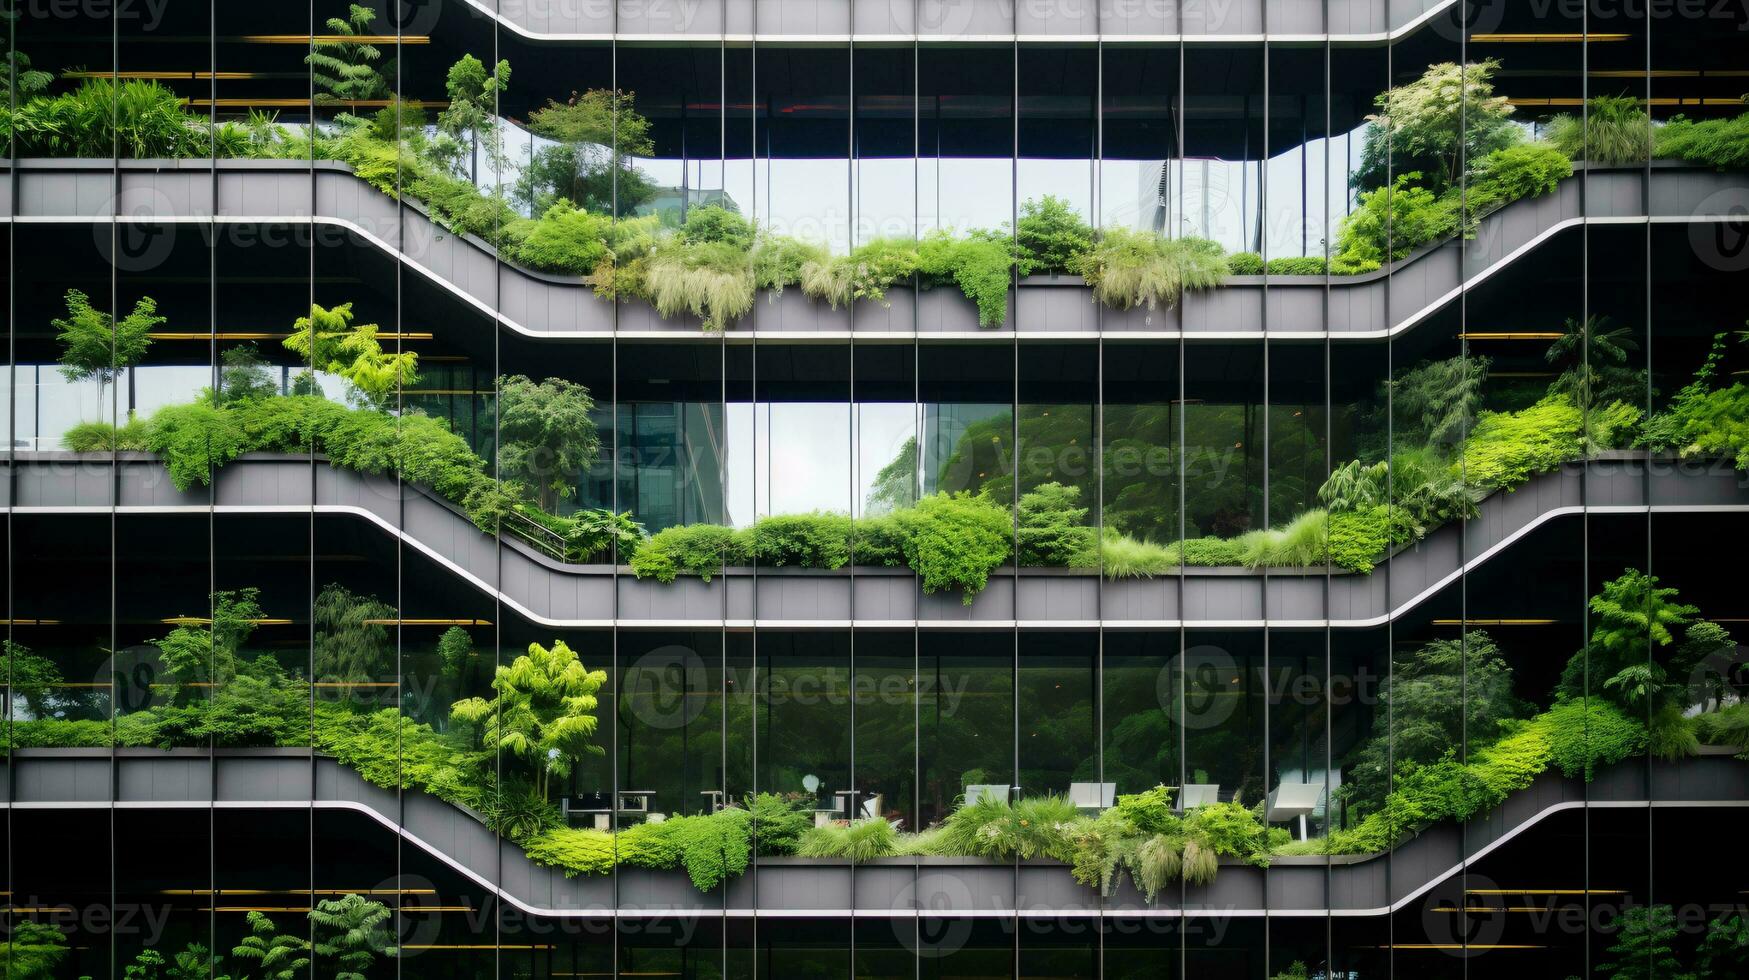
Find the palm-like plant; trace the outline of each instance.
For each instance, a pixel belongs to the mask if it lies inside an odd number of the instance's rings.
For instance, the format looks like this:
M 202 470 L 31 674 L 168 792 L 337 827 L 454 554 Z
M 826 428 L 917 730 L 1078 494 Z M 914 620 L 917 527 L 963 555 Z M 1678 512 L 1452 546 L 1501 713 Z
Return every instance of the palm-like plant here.
M 232 950 L 233 956 L 256 964 L 257 976 L 263 980 L 294 980 L 307 974 L 310 963 L 310 943 L 305 939 L 295 935 L 280 933 L 275 922 L 264 913 L 253 910 L 247 913 L 246 921 L 250 931 Z
M 392 60 L 379 69 L 376 64 L 382 53 L 375 45 L 356 39 L 367 35 L 376 15 L 370 8 L 355 3 L 349 5 L 348 17 L 328 18 L 325 23 L 332 37 L 318 39 L 305 61 L 311 68 L 312 79 L 319 90 L 314 98 L 319 105 L 385 98 L 390 92 L 389 78 L 393 75 Z
M 317 955 L 334 963 L 334 980 L 366 980 L 365 974 L 377 956 L 393 957 L 396 949 L 386 924 L 393 914 L 383 903 L 367 899 L 355 892 L 340 898 L 320 901 L 308 914 L 318 936 L 313 948 Z
M 605 672 L 585 669 L 576 653 L 560 640 L 549 649 L 534 643 L 508 666 L 498 666 L 492 685 L 497 695 L 489 700 L 476 697 L 456 702 L 450 711 L 453 720 L 479 726 L 484 745 L 524 758 L 536 769 L 535 796 L 547 798 L 552 776 L 568 777 L 574 762 L 584 754 L 603 755 L 605 750 L 591 741 L 598 727 L 596 691 L 608 680 Z

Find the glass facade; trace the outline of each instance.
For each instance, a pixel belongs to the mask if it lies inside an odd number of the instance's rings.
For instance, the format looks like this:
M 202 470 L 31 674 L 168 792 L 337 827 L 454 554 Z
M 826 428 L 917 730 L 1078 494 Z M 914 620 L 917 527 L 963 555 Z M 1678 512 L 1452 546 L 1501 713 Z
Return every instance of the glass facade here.
M 12 977 L 1098 977 L 1727 976 L 1749 973 L 1736 850 L 1710 844 L 1749 800 L 1749 717 L 1737 640 L 1749 613 L 1728 556 L 1749 539 L 1749 394 L 1740 289 L 1749 196 L 1742 10 L 1327 1 L 1227 5 L 771 2 L 553 4 L 19 3 L 9 10 L 6 467 L 6 974 Z

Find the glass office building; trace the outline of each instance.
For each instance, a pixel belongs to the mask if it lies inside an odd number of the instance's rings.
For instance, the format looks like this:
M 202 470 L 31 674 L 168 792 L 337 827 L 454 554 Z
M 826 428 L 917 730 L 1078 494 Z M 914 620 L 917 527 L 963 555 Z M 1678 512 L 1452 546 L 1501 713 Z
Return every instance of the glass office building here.
M 1345 977 L 1749 976 L 1748 864 L 1728 840 L 1749 797 L 1749 710 L 1738 650 L 1749 612 L 1735 555 L 1748 543 L 1749 12 L 1721 5 L 1412 0 L 415 0 L 19 2 L 8 4 L 6 528 L 6 975 L 13 977 Z

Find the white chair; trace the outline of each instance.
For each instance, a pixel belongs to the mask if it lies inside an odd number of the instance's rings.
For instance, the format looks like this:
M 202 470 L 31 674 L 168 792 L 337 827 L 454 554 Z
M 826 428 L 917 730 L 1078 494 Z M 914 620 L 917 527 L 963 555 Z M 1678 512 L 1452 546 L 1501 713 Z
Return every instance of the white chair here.
M 1178 805 L 1178 810 L 1186 810 L 1219 802 L 1220 784 L 1185 784 L 1181 789 L 1179 796 Z
M 1324 795 L 1325 787 L 1323 783 L 1283 782 L 1269 795 L 1266 811 L 1266 821 L 1270 823 L 1287 822 L 1297 818 L 1301 840 L 1307 839 L 1307 817 L 1315 812 Z
M 880 794 L 873 794 L 863 801 L 860 808 L 863 818 L 873 818 L 881 816 L 883 812 L 884 797 Z
M 964 800 L 966 805 L 972 805 L 987 796 L 1004 802 L 1009 799 L 1010 786 L 1002 784 L 970 784 L 965 787 Z
M 1115 801 L 1115 783 L 1071 782 L 1068 795 L 1069 801 L 1080 810 L 1097 812 L 1111 808 Z

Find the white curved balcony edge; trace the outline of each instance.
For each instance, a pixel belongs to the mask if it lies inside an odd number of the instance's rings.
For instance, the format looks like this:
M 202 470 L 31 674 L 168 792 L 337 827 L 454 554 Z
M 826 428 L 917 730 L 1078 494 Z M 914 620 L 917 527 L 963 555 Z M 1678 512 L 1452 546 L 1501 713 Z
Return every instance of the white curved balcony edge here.
M 1055 42 L 1104 40 L 1108 42 L 1199 43 L 1275 40 L 1325 40 L 1354 43 L 1388 41 L 1408 35 L 1456 4 L 1456 0 L 1332 0 L 1328 4 L 1234 0 L 1155 4 L 1109 0 L 1032 4 L 1010 0 L 807 0 L 674 0 L 670 3 L 615 3 L 611 0 L 465 0 L 471 14 L 493 20 L 525 39 L 538 42 L 699 39 L 807 43 Z
M 866 337 L 872 339 L 1069 339 L 1096 336 L 1137 339 L 1381 339 L 1408 330 L 1565 230 L 1589 224 L 1702 224 L 1739 221 L 1749 206 L 1749 177 L 1677 165 L 1644 169 L 1581 168 L 1549 194 L 1514 203 L 1483 219 L 1474 239 L 1433 244 L 1382 271 L 1360 276 L 1232 276 L 1223 287 L 1187 292 L 1176 309 L 1115 311 L 1098 305 L 1080 277 L 1029 276 L 1012 294 L 1004 328 L 979 330 L 975 307 L 955 288 L 892 288 L 886 305 L 865 301 L 837 311 L 792 289 L 758 298 L 749 315 L 729 328 L 729 336 L 797 340 Z M 223 226 L 308 223 L 350 232 L 506 329 L 534 339 L 641 338 L 717 340 L 689 316 L 665 321 L 644 301 L 604 301 L 580 278 L 538 273 L 504 263 L 487 242 L 448 231 L 430 219 L 416 202 L 397 202 L 356 177 L 343 164 L 253 160 L 121 161 L 119 171 L 107 160 L 19 160 L 12 220 L 21 223 L 186 223 Z
M 621 867 L 612 875 L 567 878 L 557 870 L 533 864 L 515 843 L 501 839 L 469 812 L 420 792 L 388 790 L 366 782 L 348 767 L 306 749 L 17 749 L 8 760 L 15 809 L 111 808 L 343 809 L 361 813 L 470 881 L 528 914 L 549 917 L 623 917 L 663 914 L 748 916 L 1103 915 L 1174 917 L 1288 915 L 1379 916 L 1434 898 L 1438 887 L 1553 815 L 1582 808 L 1749 807 L 1749 767 L 1732 758 L 1709 755 L 1672 762 L 1632 760 L 1605 770 L 1591 784 L 1547 772 L 1477 821 L 1432 826 L 1383 855 L 1279 858 L 1267 869 L 1225 861 L 1213 884 L 1172 889 L 1150 904 L 1127 883 L 1108 898 L 1074 882 L 1066 866 L 1048 861 L 999 862 L 965 858 L 888 858 L 864 863 L 794 858 L 760 858 L 749 872 L 708 893 L 697 892 L 683 873 Z
M 555 628 L 628 627 L 1004 628 L 1369 627 L 1383 624 L 1425 601 L 1548 522 L 1573 513 L 1749 513 L 1749 480 L 1727 463 L 1684 462 L 1632 452 L 1613 453 L 1534 478 L 1524 487 L 1483 500 L 1478 518 L 1442 528 L 1385 560 L 1370 576 L 1314 569 L 1270 569 L 1267 574 L 1239 569 L 1188 568 L 1175 575 L 1107 580 L 1087 569 L 1000 569 L 969 606 L 958 593 L 922 594 L 910 570 L 899 568 L 731 568 L 708 583 L 689 576 L 667 585 L 606 565 L 568 565 L 479 531 L 454 507 L 407 483 L 336 469 L 307 457 L 249 455 L 221 469 L 213 487 L 177 492 L 161 463 L 147 454 L 96 455 L 55 452 L 19 453 L 12 460 L 10 511 L 15 514 L 136 513 L 332 514 L 365 520 L 530 621 Z

